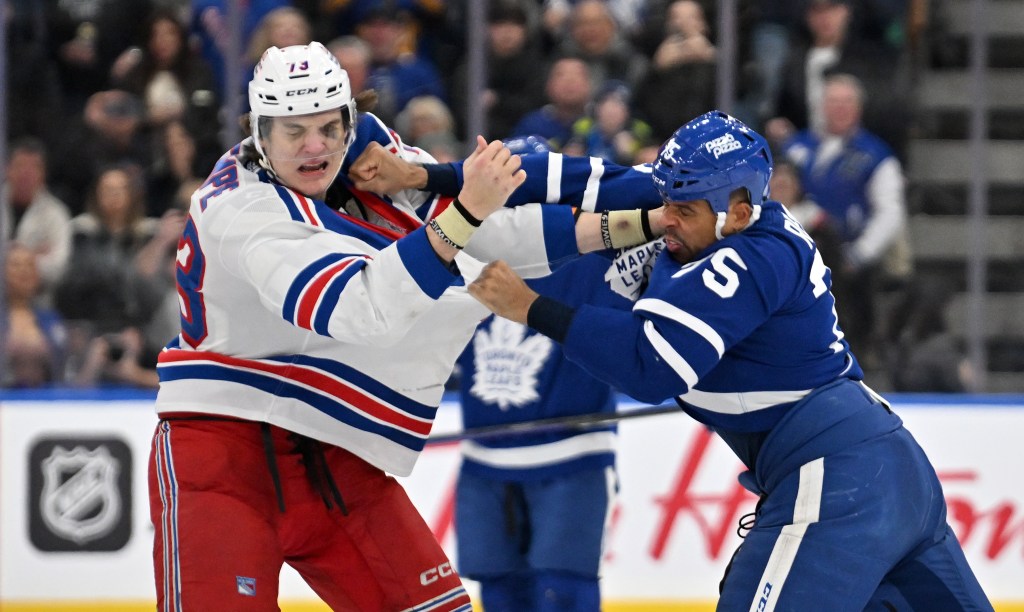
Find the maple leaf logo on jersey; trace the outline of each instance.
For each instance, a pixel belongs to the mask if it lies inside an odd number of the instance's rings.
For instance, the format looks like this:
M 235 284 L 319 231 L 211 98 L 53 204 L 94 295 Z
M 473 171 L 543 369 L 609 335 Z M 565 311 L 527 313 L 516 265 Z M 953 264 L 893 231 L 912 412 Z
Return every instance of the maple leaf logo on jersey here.
M 500 317 L 494 317 L 489 329 L 480 328 L 473 339 L 475 371 L 470 392 L 484 402 L 495 404 L 503 411 L 535 401 L 540 398 L 537 388 L 537 377 L 551 351 L 553 344 L 549 338 L 539 334 L 526 337 L 527 327 Z
M 647 279 L 659 254 L 664 249 L 664 242 L 659 239 L 640 246 L 620 250 L 604 275 L 604 279 L 612 290 L 623 297 L 634 301 L 638 298 L 640 290 Z

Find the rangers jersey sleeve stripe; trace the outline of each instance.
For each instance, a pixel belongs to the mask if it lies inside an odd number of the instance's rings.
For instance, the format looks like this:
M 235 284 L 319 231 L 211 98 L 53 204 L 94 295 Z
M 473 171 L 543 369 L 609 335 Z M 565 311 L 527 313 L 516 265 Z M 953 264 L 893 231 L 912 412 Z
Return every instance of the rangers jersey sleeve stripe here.
M 311 264 L 298 274 L 287 294 L 282 313 L 285 319 L 294 324 L 305 329 L 312 329 L 312 316 L 321 300 L 326 286 L 354 262 L 365 262 L 368 256 L 347 256 L 343 254 L 329 254 Z
M 436 253 L 430 244 L 425 227 L 418 231 L 411 233 L 404 239 L 397 242 L 397 248 L 403 264 L 409 273 L 417 283 L 421 291 L 435 299 L 439 298 L 445 290 L 461 277 L 454 277 L 452 272 Z
M 382 435 L 395 442 L 412 449 L 420 449 L 431 428 L 433 413 L 428 417 L 417 416 L 397 405 L 384 401 L 349 381 L 307 365 L 266 360 L 243 359 L 210 352 L 177 350 L 168 350 L 160 355 L 160 373 L 161 383 L 184 379 L 200 379 L 223 380 L 254 387 L 279 396 L 298 399 L 351 426 Z M 419 403 L 406 399 L 405 403 L 423 407 Z
M 336 270 L 329 282 L 318 303 L 312 307 L 312 312 L 316 315 L 311 317 L 312 331 L 323 336 L 330 336 L 329 328 L 331 317 L 338 304 L 342 293 L 350 279 L 363 269 L 370 258 L 366 256 L 350 258 L 346 261 L 340 263 L 332 269 Z

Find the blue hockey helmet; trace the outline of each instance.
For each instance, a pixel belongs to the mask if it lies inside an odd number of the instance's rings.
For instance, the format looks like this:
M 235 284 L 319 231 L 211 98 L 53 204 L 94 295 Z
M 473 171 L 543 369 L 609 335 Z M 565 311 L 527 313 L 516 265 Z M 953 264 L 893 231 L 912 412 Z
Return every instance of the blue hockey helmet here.
M 755 207 L 755 219 L 760 210 L 760 206 L 767 198 L 768 185 L 773 165 L 768 143 L 762 136 L 737 119 L 721 111 L 710 111 L 681 126 L 663 145 L 653 166 L 652 179 L 664 202 L 707 200 L 716 214 L 727 214 L 730 192 L 743 187 L 748 191 L 751 205 Z

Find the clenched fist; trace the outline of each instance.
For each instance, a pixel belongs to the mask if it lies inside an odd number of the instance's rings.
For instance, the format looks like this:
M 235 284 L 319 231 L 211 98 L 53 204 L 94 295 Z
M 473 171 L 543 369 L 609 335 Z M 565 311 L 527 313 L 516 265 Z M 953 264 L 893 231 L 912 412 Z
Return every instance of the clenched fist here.
M 349 177 L 357 189 L 382 194 L 393 195 L 405 189 L 420 189 L 426 186 L 427 178 L 426 170 L 420 166 L 407 161 L 392 153 L 376 142 L 370 142 L 361 154 L 352 164 L 349 170 Z
M 526 179 L 526 173 L 521 168 L 521 157 L 513 154 L 502 142 L 497 140 L 487 143 L 483 136 L 477 136 L 477 148 L 463 163 L 464 180 L 463 187 L 458 199 L 476 219 L 483 219 L 493 212 L 503 207 L 508 198 Z
M 530 307 L 538 296 L 511 268 L 506 262 L 500 260 L 488 264 L 477 278 L 468 287 L 469 293 L 494 313 L 502 317 L 525 325 Z

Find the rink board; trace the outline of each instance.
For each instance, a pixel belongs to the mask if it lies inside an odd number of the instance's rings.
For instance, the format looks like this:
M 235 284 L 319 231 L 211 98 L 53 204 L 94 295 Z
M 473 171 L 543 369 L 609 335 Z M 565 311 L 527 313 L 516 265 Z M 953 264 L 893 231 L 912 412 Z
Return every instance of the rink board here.
M 0 397 L 0 609 L 8 612 L 152 610 L 155 599 L 151 560 L 153 527 L 148 520 L 146 466 L 155 419 L 150 397 L 126 394 L 77 396 L 8 394 Z M 620 425 L 618 464 L 621 488 L 607 542 L 602 584 L 606 612 L 712 611 L 719 579 L 738 540 L 735 530 L 738 517 L 753 509 L 754 498 L 736 483 L 740 465 L 724 444 L 682 414 L 628 420 Z M 1024 438 L 1024 397 L 956 396 L 896 396 L 894 406 L 931 457 L 942 480 L 950 510 L 950 520 L 984 588 L 1000 611 L 1024 612 L 1024 491 L 1021 486 L 1019 441 Z M 459 460 L 457 444 L 427 446 L 412 476 L 403 480 L 408 492 L 455 561 L 451 520 L 454 484 Z M 327 610 L 293 571 L 282 572 L 281 599 L 284 612 Z M 460 429 L 456 404 L 444 402 L 434 432 L 445 433 Z M 80 517 L 74 509 L 86 506 L 103 509 Z

